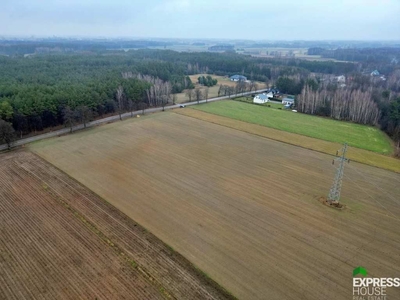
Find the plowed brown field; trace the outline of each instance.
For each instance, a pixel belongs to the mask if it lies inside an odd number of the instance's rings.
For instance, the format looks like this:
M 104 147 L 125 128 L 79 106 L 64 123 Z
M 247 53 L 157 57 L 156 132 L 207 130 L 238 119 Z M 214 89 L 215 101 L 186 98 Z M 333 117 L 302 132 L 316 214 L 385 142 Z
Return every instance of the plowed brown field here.
M 317 198 L 327 195 L 334 175 L 331 156 L 267 139 L 240 131 L 172 113 L 163 113 L 133 121 L 126 121 L 55 139 L 44 141 L 31 146 L 34 151 L 97 193 L 182 254 L 240 299 L 352 299 L 352 272 L 354 267 L 361 266 L 367 267 L 370 277 L 398 277 L 400 266 L 400 174 L 352 162 L 346 167 L 341 200 L 348 207 L 342 211 L 323 206 Z M 400 298 L 400 289 L 388 288 L 388 299 Z
M 230 297 L 197 271 L 191 264 L 137 224 L 87 189 L 34 154 L 26 151 L 0 155 L 0 299 L 160 299 L 169 298 L 192 299 L 226 299 Z

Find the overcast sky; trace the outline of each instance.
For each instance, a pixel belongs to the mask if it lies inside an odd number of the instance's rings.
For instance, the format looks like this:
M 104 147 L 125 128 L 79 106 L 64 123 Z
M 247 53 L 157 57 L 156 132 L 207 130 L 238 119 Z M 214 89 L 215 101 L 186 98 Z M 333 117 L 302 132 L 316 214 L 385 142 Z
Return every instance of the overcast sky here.
M 47 36 L 95 36 L 120 37 L 202 38 L 254 39 L 263 40 L 331 40 L 335 39 L 356 40 L 400 40 L 400 0 L 276 0 L 272 1 L 260 0 L 125 0 L 1 0 L 0 11 L 0 35 Z

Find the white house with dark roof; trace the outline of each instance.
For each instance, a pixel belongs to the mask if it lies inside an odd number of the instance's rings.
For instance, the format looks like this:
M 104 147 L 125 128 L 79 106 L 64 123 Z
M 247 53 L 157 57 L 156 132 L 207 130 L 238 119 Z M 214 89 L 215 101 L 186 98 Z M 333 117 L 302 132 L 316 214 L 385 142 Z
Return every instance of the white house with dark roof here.
M 247 81 L 247 77 L 246 77 L 242 75 L 234 75 L 230 77 L 231 82 L 232 81 L 237 81 L 235 82 L 240 81 Z
M 253 100 L 253 103 L 263 104 L 269 102 L 269 98 L 273 98 L 273 94 L 272 93 L 268 93 L 268 94 L 263 93 L 263 94 L 256 95 Z

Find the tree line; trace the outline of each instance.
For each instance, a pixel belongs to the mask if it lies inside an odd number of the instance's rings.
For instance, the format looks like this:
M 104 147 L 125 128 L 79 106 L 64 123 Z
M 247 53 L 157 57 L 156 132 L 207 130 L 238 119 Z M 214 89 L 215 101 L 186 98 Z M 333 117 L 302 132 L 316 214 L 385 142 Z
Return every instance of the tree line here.
M 364 92 L 359 89 L 344 88 L 331 91 L 325 88 L 314 90 L 311 86 L 306 85 L 297 98 L 297 111 L 305 113 L 326 116 L 339 120 L 351 121 L 356 123 L 374 125 L 372 126 L 378 125 L 380 114 L 378 106 L 372 99 L 370 90 Z
M 328 49 L 320 47 L 314 47 L 308 49 L 308 55 L 319 55 L 326 58 L 330 58 L 345 61 L 367 62 L 378 63 L 398 63 L 396 58 L 400 58 L 400 47 L 390 47 L 368 48 L 348 48 Z M 392 59 L 395 58 L 395 60 Z
M 157 84 L 144 78 L 126 76 L 126 74 L 146 74 L 165 83 L 164 85 L 168 90 L 168 94 L 180 92 L 185 89 L 194 87 L 190 79 L 185 73 L 185 68 L 168 62 L 158 61 L 142 61 L 136 60 L 130 56 L 109 55 L 67 55 L 55 56 L 48 55 L 26 58 L 16 58 L 0 57 L 0 118 L 12 124 L 19 136 L 64 124 L 64 110 L 68 107 L 74 111 L 81 107 L 87 107 L 95 117 L 113 113 L 126 109 L 142 107 L 144 102 L 147 106 L 160 106 L 159 94 L 155 92 Z M 123 90 L 124 104 L 122 109 L 117 90 L 120 86 Z M 149 97 L 148 90 L 154 97 Z
M 361 87 L 356 84 L 347 86 L 342 88 L 333 87 L 328 84 L 317 87 L 309 85 L 305 85 L 300 94 L 296 98 L 296 107 L 299 112 L 329 117 L 335 119 L 349 121 L 361 124 L 366 124 L 380 127 L 384 131 L 393 139 L 396 145 L 395 155 L 400 157 L 400 95 L 387 90 L 375 89 L 372 87 L 365 88 Z

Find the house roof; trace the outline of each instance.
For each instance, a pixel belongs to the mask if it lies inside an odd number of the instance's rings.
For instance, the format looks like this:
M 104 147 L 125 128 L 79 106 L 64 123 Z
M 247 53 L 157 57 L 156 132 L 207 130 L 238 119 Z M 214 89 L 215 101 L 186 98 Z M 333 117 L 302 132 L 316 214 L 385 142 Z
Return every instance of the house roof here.
M 379 71 L 377 70 L 375 70 L 370 73 L 373 75 L 380 75 Z
M 273 89 L 269 89 L 268 92 L 272 92 L 274 94 L 278 94 L 281 92 L 277 89 L 271 88 Z
M 290 102 L 294 102 L 294 100 L 295 99 L 286 97 L 282 99 L 282 103 L 283 101 Z
M 268 98 L 267 94 L 257 94 L 259 95 L 255 96 L 262 100 L 267 100 Z
M 240 79 L 244 80 L 248 80 L 247 79 L 245 76 L 241 75 L 234 75 L 229 78 L 234 79 L 239 79 L 240 81 Z

